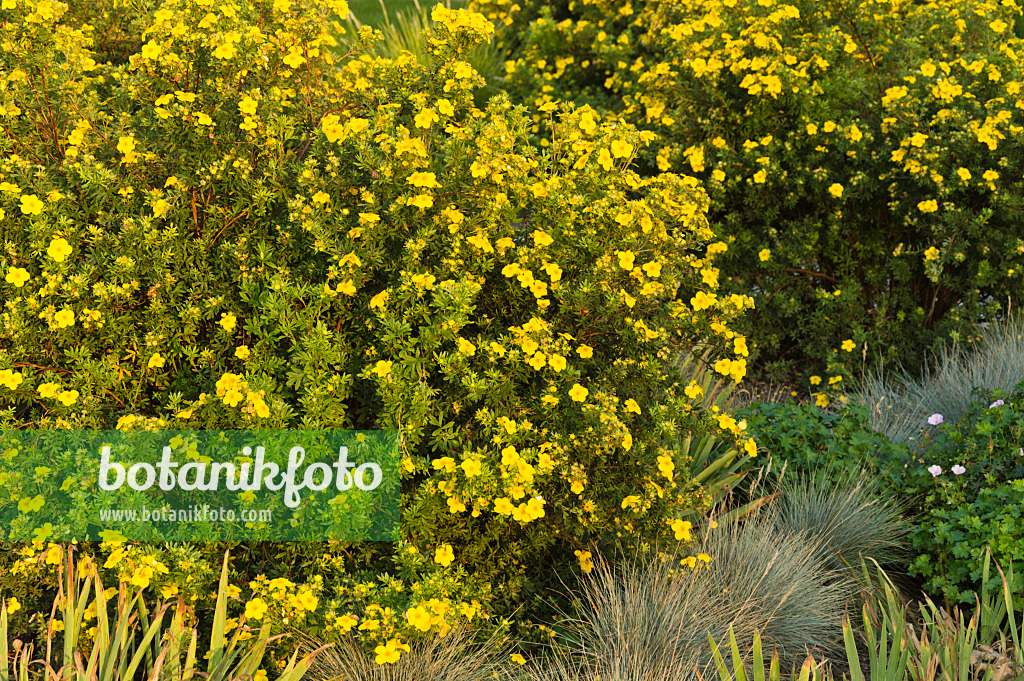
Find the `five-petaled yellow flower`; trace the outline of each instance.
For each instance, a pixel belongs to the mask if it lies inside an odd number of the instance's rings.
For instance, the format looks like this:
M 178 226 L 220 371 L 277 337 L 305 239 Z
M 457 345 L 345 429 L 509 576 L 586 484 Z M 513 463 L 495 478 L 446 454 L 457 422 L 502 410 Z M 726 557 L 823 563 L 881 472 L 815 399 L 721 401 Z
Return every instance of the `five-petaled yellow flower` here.
M 572 400 L 576 402 L 583 402 L 589 394 L 589 390 L 577 383 L 569 390 L 569 395 Z
M 74 325 L 75 319 L 73 311 L 69 308 L 65 307 L 54 315 L 54 320 L 57 324 L 59 328 L 66 328 Z
M 842 196 L 844 188 L 841 184 L 837 183 L 833 183 L 828 189 L 829 193 L 834 197 L 838 198 Z
M 433 110 L 428 108 L 421 111 L 414 118 L 414 120 L 416 127 L 425 129 L 431 127 L 432 123 L 439 121 L 440 119 L 437 113 Z
M 847 339 L 842 342 L 841 346 L 843 350 L 848 352 L 852 352 L 855 347 L 855 342 L 851 339 Z
M 72 251 L 72 247 L 62 236 L 51 240 L 47 250 L 48 255 L 57 262 L 61 262 L 65 261 Z
M 616 140 L 612 142 L 610 147 L 612 155 L 616 158 L 627 158 L 633 151 L 633 146 L 627 142 L 620 140 Z
M 148 362 L 148 368 L 160 368 L 164 366 L 166 359 L 158 353 L 153 354 Z
M 454 551 L 450 545 L 446 544 L 435 550 L 434 562 L 435 562 L 445 567 L 449 567 L 454 560 Z
M 10 267 L 6 276 L 6 282 L 11 284 L 20 289 L 31 277 L 31 276 L 26 269 L 15 267 Z
M 236 326 L 237 318 L 233 313 L 227 312 L 229 313 L 223 313 L 220 321 L 218 322 L 224 330 L 229 332 L 234 330 Z
M 26 194 L 21 197 L 20 209 L 23 214 L 30 215 L 41 215 L 44 205 L 44 204 L 40 198 L 34 194 Z

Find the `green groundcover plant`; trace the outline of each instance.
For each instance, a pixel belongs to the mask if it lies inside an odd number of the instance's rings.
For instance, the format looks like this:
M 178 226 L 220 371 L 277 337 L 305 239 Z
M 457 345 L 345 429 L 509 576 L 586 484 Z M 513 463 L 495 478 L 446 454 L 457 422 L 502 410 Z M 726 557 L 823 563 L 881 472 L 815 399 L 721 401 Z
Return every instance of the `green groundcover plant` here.
M 988 546 L 997 561 L 1010 567 L 1017 561 L 1010 585 L 1014 598 L 1019 599 L 1024 590 L 1019 563 L 1024 555 L 1024 505 L 1021 494 L 1024 488 L 1024 382 L 1008 394 L 998 391 L 975 389 L 975 398 L 959 419 L 947 421 L 942 414 L 932 414 L 924 426 L 922 448 L 907 471 L 901 495 L 912 502 L 911 511 L 917 515 L 917 525 L 911 534 L 916 557 L 910 567 L 910 573 L 922 577 L 931 591 L 955 602 L 969 602 L 982 583 L 982 559 Z
M 1024 234 L 1019 217 L 1022 204 L 1022 15 L 1018 2 L 977 0 L 832 2 L 753 0 L 474 0 L 470 5 L 498 22 L 500 39 L 510 51 L 504 80 L 514 99 L 536 108 L 560 99 L 593 108 L 581 124 L 587 128 L 611 121 L 630 123 L 658 137 L 639 157 L 643 173 L 684 172 L 700 179 L 710 195 L 710 223 L 730 247 L 722 259 L 723 291 L 751 293 L 757 306 L 736 328 L 752 339 L 756 376 L 807 378 L 824 373 L 849 380 L 855 367 L 900 361 L 914 366 L 938 338 L 972 336 L 975 322 L 997 318 L 1020 299 L 1024 272 Z M 541 116 L 534 116 L 534 132 L 547 134 Z M 839 389 L 828 382 L 822 392 Z
M 324 544 L 253 550 L 265 566 L 302 565 L 284 583 L 249 575 L 240 588 L 284 619 L 306 611 L 322 630 L 357 633 L 384 664 L 398 658 L 409 640 L 487 615 L 530 617 L 544 611 L 543 589 L 588 567 L 591 550 L 616 541 L 632 545 L 685 539 L 683 514 L 707 503 L 681 452 L 685 435 L 709 434 L 746 456 L 758 448 L 733 419 L 702 406 L 702 389 L 673 368 L 680 352 L 707 347 L 718 375 L 740 381 L 749 353 L 744 337 L 727 328 L 752 302 L 746 294 L 718 295 L 716 258 L 727 249 L 707 226 L 708 197 L 693 179 L 667 174 L 645 179 L 630 167 L 652 138 L 627 124 L 588 125 L 591 115 L 568 106 L 544 108 L 554 135 L 546 148 L 529 144 L 530 116 L 500 95 L 479 111 L 471 99 L 482 80 L 463 57 L 494 28 L 481 15 L 436 7 L 428 66 L 404 54 L 391 59 L 366 56 L 371 30 L 344 37 L 336 19 L 349 11 L 344 0 L 178 0 L 94 8 L 96 16 L 126 15 L 100 35 L 62 2 L 4 0 L 0 9 L 0 223 L 3 311 L 0 321 L 0 423 L 7 428 L 120 429 L 393 429 L 400 432 L 403 476 L 402 543 Z M 154 589 L 196 589 L 170 580 L 193 564 L 177 548 L 107 545 L 104 564 Z M 51 572 L 44 558 L 65 535 L 57 525 L 41 528 L 33 546 L 8 547 L 24 581 Z M 5 489 L 19 502 L 39 495 L 39 480 L 8 476 Z

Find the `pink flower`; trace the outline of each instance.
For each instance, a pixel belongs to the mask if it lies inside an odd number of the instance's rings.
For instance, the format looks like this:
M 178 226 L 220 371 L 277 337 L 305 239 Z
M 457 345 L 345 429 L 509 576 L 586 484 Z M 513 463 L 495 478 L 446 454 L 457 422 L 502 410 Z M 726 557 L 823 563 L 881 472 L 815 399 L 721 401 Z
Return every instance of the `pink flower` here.
M 938 477 L 942 472 L 942 468 L 938 465 L 933 465 L 927 469 L 929 473 L 931 473 L 934 477 Z
M 966 468 L 960 465 L 954 465 L 952 468 L 952 472 L 956 475 L 961 475 L 966 472 Z
M 994 408 L 1000 406 L 1001 406 L 1005 403 L 1000 399 L 995 401 L 991 404 L 989 408 Z
M 936 413 L 931 415 L 928 419 L 928 423 L 932 426 L 941 424 L 943 421 L 943 415 Z

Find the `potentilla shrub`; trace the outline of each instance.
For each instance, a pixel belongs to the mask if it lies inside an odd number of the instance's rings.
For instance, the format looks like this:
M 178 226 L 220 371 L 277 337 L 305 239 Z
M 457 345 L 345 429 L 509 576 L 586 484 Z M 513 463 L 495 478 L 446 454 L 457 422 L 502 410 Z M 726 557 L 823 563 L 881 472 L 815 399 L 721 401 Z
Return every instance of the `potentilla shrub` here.
M 482 82 L 463 56 L 493 31 L 484 16 L 437 7 L 430 65 L 362 56 L 369 32 L 346 41 L 329 17 L 346 15 L 344 0 L 258 1 L 167 0 L 156 9 L 125 64 L 103 63 L 91 49 L 91 28 L 68 16 L 58 1 L 5 0 L 0 18 L 0 85 L 4 300 L 0 365 L 2 424 L 7 427 L 83 429 L 398 429 L 402 439 L 402 536 L 401 544 L 324 544 L 322 561 L 340 573 L 372 577 L 325 584 L 317 615 L 337 631 L 355 630 L 386 663 L 401 654 L 406 640 L 488 614 L 528 619 L 546 608 L 544 590 L 590 567 L 590 555 L 615 541 L 635 546 L 686 535 L 680 514 L 706 504 L 676 445 L 690 433 L 716 433 L 747 455 L 757 451 L 735 420 L 702 407 L 700 389 L 671 368 L 680 349 L 713 348 L 716 372 L 738 382 L 746 371 L 747 345 L 729 326 L 752 302 L 746 295 L 718 295 L 716 258 L 727 249 L 707 227 L 707 197 L 694 179 L 668 174 L 645 179 L 631 168 L 652 137 L 625 123 L 591 125 L 592 115 L 569 107 L 544 107 L 555 135 L 544 149 L 529 143 L 530 117 L 502 95 L 478 111 L 471 94 Z M 60 494 L 45 478 L 7 476 L 13 501 Z M 67 539 L 67 527 L 41 528 L 33 559 L 42 567 L 47 543 Z M 95 486 L 95 471 L 83 470 L 77 486 Z M 152 588 L 169 586 L 156 569 Z
M 507 88 L 514 98 L 535 108 L 560 99 L 593 106 L 592 126 L 611 121 L 628 122 L 659 137 L 639 155 L 644 174 L 668 171 L 699 177 L 710 198 L 709 221 L 730 247 L 721 259 L 723 291 L 752 294 L 757 308 L 736 326 L 752 340 L 752 375 L 771 378 L 849 377 L 864 364 L 919 366 L 925 349 L 942 337 L 970 337 L 973 322 L 998 317 L 1019 300 L 1024 269 L 1024 231 L 1019 220 L 1022 190 L 1022 68 L 1024 24 L 1019 3 L 952 0 L 925 3 L 893 0 L 829 3 L 764 0 L 576 0 L 551 3 L 531 0 L 476 0 L 470 5 L 498 21 L 500 36 L 513 54 L 506 64 Z M 843 387 L 837 381 L 813 388 L 827 398 Z M 534 131 L 545 135 L 540 114 L 534 115 Z

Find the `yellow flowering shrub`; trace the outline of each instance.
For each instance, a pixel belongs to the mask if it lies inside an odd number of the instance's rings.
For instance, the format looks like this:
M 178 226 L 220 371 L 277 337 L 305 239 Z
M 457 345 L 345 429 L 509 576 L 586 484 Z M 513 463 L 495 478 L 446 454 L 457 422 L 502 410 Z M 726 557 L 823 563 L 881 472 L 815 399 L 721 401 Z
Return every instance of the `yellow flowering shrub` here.
M 757 307 L 735 326 L 752 340 L 756 374 L 781 379 L 827 371 L 851 376 L 861 363 L 899 360 L 916 367 L 923 349 L 943 337 L 966 337 L 974 323 L 1002 314 L 1019 300 L 1024 262 L 1024 238 L 1019 217 L 1022 183 L 1024 18 L 1016 0 L 865 1 L 832 3 L 776 0 L 577 0 L 472 0 L 471 6 L 497 22 L 500 40 L 511 51 L 504 78 L 510 94 L 533 110 L 533 132 L 548 136 L 541 107 L 562 100 L 592 107 L 580 124 L 631 123 L 656 137 L 639 151 L 639 169 L 646 177 L 665 171 L 697 177 L 710 195 L 709 224 L 730 246 L 721 261 L 724 292 L 751 294 Z M 858 346 L 853 356 L 839 351 L 840 341 L 851 337 Z
M 50 0 L 10 0 L 0 12 L 1 204 L 4 230 L 0 418 L 4 427 L 87 429 L 398 429 L 403 449 L 402 534 L 412 553 L 390 545 L 334 544 L 275 548 L 274 565 L 302 564 L 311 574 L 331 563 L 321 592 L 279 582 L 256 583 L 252 612 L 285 619 L 320 617 L 319 626 L 360 633 L 385 663 L 400 655 L 411 636 L 491 615 L 531 618 L 548 609 L 546 589 L 587 566 L 573 552 L 672 540 L 677 517 L 706 503 L 679 444 L 688 434 L 711 433 L 736 451 L 757 452 L 738 424 L 712 418 L 673 360 L 696 345 L 714 351 L 714 371 L 736 382 L 746 375 L 747 344 L 728 327 L 753 301 L 743 294 L 721 295 L 718 260 L 728 249 L 707 226 L 708 197 L 693 179 L 668 173 L 645 179 L 631 165 L 648 151 L 654 136 L 568 106 L 545 107 L 553 138 L 545 148 L 529 143 L 530 115 L 500 95 L 480 111 L 471 96 L 481 80 L 463 56 L 493 31 L 482 15 L 436 7 L 429 64 L 365 56 L 371 32 L 346 37 L 331 18 L 348 12 L 344 0 L 257 1 L 163 0 L 151 13 L 124 62 L 104 61 L 93 50 L 94 30 Z M 121 578 L 162 586 L 168 574 L 137 551 Z M 28 514 L 46 499 L 41 481 L 7 477 Z M 96 471 L 85 464 L 76 485 L 96 485 Z

